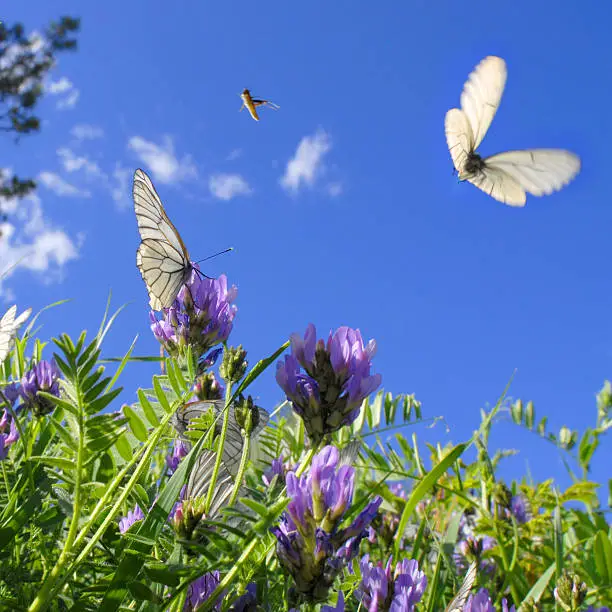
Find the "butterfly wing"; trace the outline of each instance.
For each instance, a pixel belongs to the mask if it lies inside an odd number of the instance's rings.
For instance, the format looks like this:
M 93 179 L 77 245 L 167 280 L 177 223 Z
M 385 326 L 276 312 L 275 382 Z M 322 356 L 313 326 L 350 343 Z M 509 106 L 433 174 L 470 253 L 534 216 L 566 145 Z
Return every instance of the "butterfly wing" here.
M 525 191 L 517 181 L 509 174 L 500 168 L 494 167 L 486 167 L 475 174 L 467 175 L 466 180 L 474 185 L 495 199 L 505 204 L 512 206 L 521 207 L 525 205 L 526 199 Z
M 454 598 L 449 603 L 444 612 L 461 612 L 464 608 L 476 578 L 478 566 L 477 562 L 473 562 L 470 566 L 467 571 L 462 584 Z
M 209 450 L 204 450 L 198 457 L 190 474 L 185 495 L 185 499 L 190 499 L 204 497 L 208 494 L 208 490 L 214 468 L 216 456 L 216 452 Z M 225 467 L 221 464 L 217 477 L 213 497 L 208 516 L 209 519 L 214 518 L 219 512 L 221 508 L 227 504 L 234 485 L 234 480 Z
M 462 110 L 454 108 L 449 110 L 446 114 L 445 119 L 445 133 L 448 147 L 455 168 L 459 174 L 461 179 L 469 156 L 474 150 L 474 139 L 468 118 Z
M 187 250 L 177 230 L 167 216 L 160 199 L 150 179 L 143 170 L 137 169 L 134 176 L 133 195 L 136 216 L 142 241 L 137 251 L 137 264 L 148 290 L 151 309 L 156 310 L 171 307 L 181 287 L 188 279 L 192 268 Z
M 528 150 L 510 151 L 495 155 L 485 159 L 485 172 L 493 171 L 498 173 L 503 173 L 508 176 L 525 191 L 535 196 L 547 195 L 559 190 L 569 183 L 580 172 L 581 162 L 578 156 L 568 151 L 559 149 L 534 149 Z
M 470 125 L 473 138 L 473 150 L 477 149 L 489 128 L 499 106 L 506 82 L 507 74 L 506 64 L 503 59 L 495 56 L 488 56 L 481 61 L 469 76 L 462 93 L 460 101 L 462 110 L 465 114 Z
M 20 327 L 31 314 L 31 308 L 29 308 L 16 318 L 17 306 L 13 304 L 7 311 L 0 320 L 0 362 L 4 361 L 4 360 L 12 349 L 14 338 Z

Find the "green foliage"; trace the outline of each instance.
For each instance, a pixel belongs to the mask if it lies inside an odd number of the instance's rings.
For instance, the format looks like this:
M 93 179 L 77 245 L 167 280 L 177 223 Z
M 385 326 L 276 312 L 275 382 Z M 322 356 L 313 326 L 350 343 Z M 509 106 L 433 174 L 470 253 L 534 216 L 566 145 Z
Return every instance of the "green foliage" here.
M 203 517 L 189 539 L 178 537 L 169 516 L 203 449 L 211 448 L 224 413 L 202 417 L 197 425 L 205 434 L 188 436 L 192 449 L 172 474 L 165 462 L 176 434 L 171 425 L 174 413 L 188 401 L 199 370 L 190 353 L 181 363 L 168 358 L 148 389 L 137 389 L 134 403 L 118 408 L 119 380 L 125 368 L 144 358 L 133 357 L 136 339 L 121 358 L 104 357 L 103 341 L 116 315 L 107 320 L 108 308 L 99 331 L 92 339 L 84 331 L 75 341 L 64 334 L 49 343 L 33 340 L 34 319 L 0 369 L 0 403 L 17 417 L 20 433 L 2 464 L 0 489 L 0 610 L 182 610 L 189 585 L 207 572 L 218 571 L 222 581 L 216 593 L 225 592 L 224 609 L 255 582 L 262 610 L 288 609 L 288 579 L 275 556 L 276 540 L 269 530 L 277 524 L 289 501 L 282 476 L 261 480 L 273 459 L 283 456 L 287 469 L 307 470 L 314 450 L 307 447 L 302 420 L 284 403 L 279 406 L 256 442 L 236 503 L 215 516 Z M 505 392 L 490 411 L 481 411 L 481 422 L 470 439 L 455 445 L 419 444 L 416 428 L 424 424 L 422 405 L 412 396 L 380 391 L 364 403 L 358 420 L 335 433 L 330 442 L 341 448 L 360 440 L 353 505 L 344 520 L 348 525 L 376 494 L 384 498 L 370 537 L 361 542 L 360 554 L 385 563 L 388 557 L 416 559 L 429 580 L 418 610 L 443 610 L 462 585 L 464 568 L 475 559 L 479 567 L 474 590 L 487 587 L 498 610 L 504 598 L 522 610 L 549 610 L 565 605 L 555 600 L 554 590 L 571 598 L 572 585 L 578 584 L 581 601 L 575 609 L 612 604 L 612 531 L 598 497 L 598 484 L 587 479 L 593 455 L 605 442 L 612 396 L 608 382 L 598 396 L 596 425 L 583 433 L 549 434 L 544 418 L 537 425 L 533 404 L 506 403 Z M 563 491 L 553 481 L 504 483 L 496 474 L 509 451 L 489 452 L 490 432 L 507 410 L 516 424 L 546 439 L 563 453 L 574 482 Z M 39 392 L 52 405 L 54 410 L 37 418 L 26 410 L 13 411 L 7 399 L 8 386 L 51 352 L 62 373 L 60 393 Z M 226 381 L 226 409 L 274 364 L 289 344 L 285 344 L 251 368 L 241 381 Z M 354 573 L 344 572 L 334 587 L 344 593 L 346 610 L 358 610 L 359 557 L 353 561 Z M 117 523 L 138 505 L 145 516 L 122 535 Z M 530 510 L 527 520 L 512 510 L 512 501 L 520 495 Z M 468 536 L 475 542 L 491 541 L 489 547 L 466 546 Z M 580 467 L 581 477 L 574 475 L 571 465 Z M 329 605 L 336 603 L 337 592 L 331 593 Z

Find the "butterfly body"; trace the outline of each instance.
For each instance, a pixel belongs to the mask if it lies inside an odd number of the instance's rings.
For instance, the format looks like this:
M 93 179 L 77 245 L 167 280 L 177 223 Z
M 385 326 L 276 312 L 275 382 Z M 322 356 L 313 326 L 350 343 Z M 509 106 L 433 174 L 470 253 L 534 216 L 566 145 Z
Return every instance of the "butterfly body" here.
M 580 159 L 573 153 L 560 149 L 538 149 L 509 151 L 483 158 L 476 151 L 488 130 L 500 103 L 507 77 L 506 64 L 502 58 L 489 56 L 482 60 L 470 75 L 461 95 L 461 108 L 450 109 L 445 116 L 445 135 L 453 163 L 461 181 L 468 181 L 495 199 L 510 206 L 525 206 L 527 192 L 536 196 L 549 194 L 562 188 L 576 176 L 580 169 Z

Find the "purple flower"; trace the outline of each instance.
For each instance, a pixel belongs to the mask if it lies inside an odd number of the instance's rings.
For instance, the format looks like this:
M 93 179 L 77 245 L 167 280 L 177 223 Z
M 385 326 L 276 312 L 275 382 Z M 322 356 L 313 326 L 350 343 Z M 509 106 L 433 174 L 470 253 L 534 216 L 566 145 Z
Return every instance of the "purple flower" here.
M 172 454 L 166 457 L 166 463 L 171 474 L 175 472 L 181 460 L 181 459 L 187 455 L 189 451 L 187 445 L 181 440 L 175 439 L 173 443 L 173 450 Z
M 234 601 L 229 610 L 229 612 L 256 612 L 257 608 L 257 588 L 256 583 L 251 583 L 246 587 L 246 592 Z
M 402 499 L 407 500 L 407 494 L 404 488 L 403 483 L 397 482 L 389 485 L 389 490 L 396 496 Z
M 308 474 L 298 478 L 292 470 L 286 475 L 287 493 L 291 500 L 281 518 L 280 526 L 270 529 L 277 538 L 276 551 L 281 564 L 293 577 L 298 597 L 314 602 L 324 602 L 335 578 L 351 559 L 357 556 L 360 542 L 367 534 L 367 527 L 375 516 L 382 501 L 379 496 L 370 501 L 354 521 L 344 528 L 340 526 L 351 505 L 354 485 L 354 467 L 346 465 L 339 465 L 339 452 L 334 446 L 326 446 L 314 457 Z
M 213 347 L 227 340 L 233 327 L 233 322 L 237 309 L 232 303 L 237 295 L 236 286 L 228 289 L 226 276 L 222 275 L 217 279 L 201 278 L 195 268 L 189 280 L 183 285 L 171 307 L 164 310 L 163 319 L 157 319 L 155 311 L 150 311 L 151 329 L 154 335 L 169 354 L 176 357 L 183 354 L 187 346 L 191 345 L 193 353 L 198 359 Z M 205 364 L 208 368 L 218 357 L 218 353 L 212 352 L 205 359 Z
M 31 408 L 35 416 L 40 416 L 52 412 L 54 408 L 54 404 L 46 398 L 38 396 L 38 392 L 43 391 L 59 397 L 60 393 L 59 386 L 60 371 L 54 360 L 49 361 L 41 360 L 27 372 L 22 376 L 20 393 L 26 408 Z
M 338 594 L 337 602 L 336 606 L 325 605 L 321 607 L 321 612 L 345 612 L 344 597 L 343 593 L 341 590 Z
M 183 608 L 183 612 L 191 612 L 207 600 L 219 584 L 220 578 L 218 571 L 213 571 L 204 575 L 192 582 L 188 588 L 186 601 Z M 212 609 L 221 611 L 222 595 Z
M 461 572 L 465 572 L 470 564 L 474 561 L 479 560 L 479 569 L 488 574 L 492 574 L 496 568 L 495 562 L 490 558 L 483 558 L 483 553 L 495 547 L 496 543 L 495 539 L 489 536 L 484 536 L 481 538 L 474 536 L 470 536 L 459 542 L 454 554 L 454 559 L 458 569 Z
M 395 569 L 392 573 L 392 557 L 389 558 L 384 569 L 380 562 L 375 565 L 369 561 L 369 555 L 365 554 L 360 563 L 362 581 L 359 588 L 355 593 L 370 612 L 384 611 L 397 612 L 410 612 L 421 599 L 427 584 L 427 578 L 423 572 L 419 570 L 418 561 L 405 559 L 396 565 Z
M 0 398 L 2 400 L 7 399 L 11 407 L 15 404 L 16 400 L 20 397 L 20 385 L 18 382 L 14 382 L 7 385 L 2 388 L 2 392 L 4 397 Z
M 315 446 L 327 435 L 354 421 L 358 415 L 363 401 L 381 385 L 381 375 L 370 375 L 372 359 L 376 351 L 376 344 L 372 339 L 365 347 L 360 332 L 344 326 L 329 334 L 327 343 L 322 339 L 316 340 L 316 330 L 313 324 L 309 324 L 303 339 L 297 334 L 291 334 L 292 353 L 277 363 L 276 380 L 290 401 L 296 413 L 302 417 L 310 439 Z
M 585 611 L 586 612 L 610 612 L 610 608 L 607 607 L 595 608 L 593 606 L 589 606 Z
M 136 522 L 145 519 L 144 514 L 137 503 L 133 511 L 128 511 L 127 516 L 123 518 L 119 522 L 119 530 L 121 534 L 125 534 L 132 525 Z
M 14 419 L 11 419 L 9 434 L 0 433 L 0 460 L 3 460 L 7 457 L 9 448 L 15 441 L 19 439 L 19 433 Z
M 530 520 L 531 516 L 530 508 L 528 502 L 524 496 L 520 494 L 512 497 L 511 501 L 510 510 L 511 513 L 519 524 L 525 523 Z
M 285 483 L 286 474 L 291 470 L 295 471 L 296 466 L 284 461 L 282 453 L 277 459 L 272 460 L 270 468 L 263 473 L 262 480 L 266 486 L 270 486 L 274 476 L 278 476 L 278 482 L 284 485 Z
M 492 600 L 490 597 L 487 589 L 481 588 L 476 595 L 470 595 L 462 612 L 495 612 Z M 502 599 L 502 612 L 515 612 L 515 606 L 508 607 L 506 599 Z

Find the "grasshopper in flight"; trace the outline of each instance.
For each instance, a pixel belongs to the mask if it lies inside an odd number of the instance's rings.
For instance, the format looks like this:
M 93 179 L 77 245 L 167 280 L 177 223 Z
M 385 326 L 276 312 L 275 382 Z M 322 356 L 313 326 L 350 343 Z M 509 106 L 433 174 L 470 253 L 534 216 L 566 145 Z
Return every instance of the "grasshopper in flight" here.
M 256 109 L 257 106 L 268 106 L 273 109 L 276 110 L 280 108 L 279 106 L 273 103 L 268 100 L 258 99 L 252 98 L 250 91 L 245 88 L 240 96 L 243 102 L 240 111 L 246 107 L 254 120 L 259 121 L 259 118 Z

